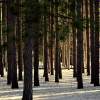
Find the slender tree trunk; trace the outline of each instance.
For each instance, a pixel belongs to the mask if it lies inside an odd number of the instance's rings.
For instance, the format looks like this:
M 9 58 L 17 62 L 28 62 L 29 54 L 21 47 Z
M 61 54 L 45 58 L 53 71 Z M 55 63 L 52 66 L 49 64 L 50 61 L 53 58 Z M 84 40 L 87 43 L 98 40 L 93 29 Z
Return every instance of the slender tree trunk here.
M 81 48 L 82 46 L 81 51 L 81 57 L 82 55 L 81 61 L 82 73 L 84 73 L 84 54 L 83 49 L 84 51 L 83 44 L 83 38 L 84 40 L 83 33 L 83 22 L 82 23 L 82 28 L 81 37 L 82 37 L 81 40 L 82 44 Z M 84 4 L 83 6 L 84 2 L 84 0 L 81 0 L 82 4 L 81 2 L 81 19 L 83 20 L 83 11 L 84 7 L 83 9 Z
M 22 37 L 21 24 L 21 10 L 19 6 L 21 3 L 21 1 L 19 0 L 17 2 L 18 6 L 18 10 L 17 21 L 17 29 L 16 29 L 18 41 L 18 68 L 19 70 L 18 75 L 18 79 L 21 80 L 22 80 L 22 66 L 23 68 L 22 61 L 22 55 L 23 57 L 22 52 Z
M 49 81 L 48 74 L 48 59 L 49 61 L 48 56 L 48 49 L 47 44 L 48 46 L 47 39 L 47 12 L 46 14 L 47 11 L 46 10 L 47 8 L 45 4 L 44 5 L 44 13 L 45 11 L 44 16 L 44 71 L 45 81 Z
M 62 75 L 61 62 L 61 48 L 59 46 L 59 53 L 58 51 L 59 55 L 58 53 L 59 66 L 59 79 L 62 79 Z
M 76 57 L 77 59 L 76 54 L 77 56 L 76 51 L 76 31 L 74 27 L 73 28 L 73 77 L 76 77 L 77 72 L 76 71 Z
M 2 30 L 2 6 L 3 4 L 1 2 L 0 7 L 0 74 L 2 78 L 4 75 L 4 71 L 3 64 L 2 59 L 3 61 L 3 55 L 2 48 L 3 50 L 2 45 L 2 41 L 3 43 L 2 38 L 2 33 L 3 35 Z
M 7 43 L 6 45 L 7 41 L 7 34 L 6 36 L 7 30 L 6 32 L 7 28 L 7 20 L 6 15 L 7 17 L 7 11 L 6 4 L 5 0 L 4 1 L 2 7 L 2 17 L 3 27 L 4 27 L 2 31 L 3 31 L 2 40 L 3 38 L 3 65 L 5 68 L 7 72 L 7 52 L 6 47 Z
M 76 39 L 77 38 L 76 33 L 76 29 L 74 25 L 76 18 L 76 3 L 77 2 L 73 1 L 71 6 L 72 6 L 74 7 L 70 10 L 73 11 L 74 14 L 72 15 L 73 19 L 72 29 L 73 37 L 73 77 L 76 77 L 77 71 L 76 72 L 77 63 L 76 65 L 77 59 L 77 53 L 76 55 L 77 52 Z
M 94 50 L 95 50 L 94 37 L 95 37 L 94 30 L 94 1 L 92 0 L 90 0 L 90 36 L 91 46 L 90 44 L 91 48 L 91 83 L 94 83 L 94 67 L 95 69 L 94 60 L 95 54 Z
M 58 37 L 58 18 L 59 17 L 55 18 L 55 31 L 56 29 L 55 37 L 55 82 L 59 82 L 59 63 L 58 56 L 59 52 L 58 54 L 59 50 L 59 46 L 58 48 L 59 44 L 58 40 L 59 42 Z M 58 15 L 58 0 L 56 0 L 55 3 L 55 13 L 57 17 Z
M 90 43 L 89 40 L 90 42 L 89 35 L 90 37 L 89 32 L 89 20 L 88 22 L 89 14 L 89 8 L 88 10 L 89 6 L 88 8 L 89 2 L 88 0 L 85 0 L 85 6 L 86 20 L 87 20 L 86 23 L 86 31 L 87 45 L 87 75 L 90 75 L 90 49 L 89 51 L 90 45 L 89 45 Z
M 54 73 L 53 68 L 53 21 L 54 23 L 53 19 L 53 15 L 51 14 L 51 24 L 50 22 L 51 26 L 50 27 L 51 31 L 50 42 L 50 59 L 51 71 L 51 75 L 55 74 Z M 53 7 L 55 6 L 51 3 L 53 3 L 53 0 L 52 0 L 50 4 L 51 12 L 52 13 L 53 13 L 54 9 Z
M 37 0 L 36 4 L 35 4 L 36 7 L 34 9 L 35 10 L 35 15 L 33 20 L 35 20 L 33 21 L 34 22 L 33 29 L 34 29 L 34 46 L 33 46 L 33 49 L 34 49 L 34 86 L 39 86 L 40 84 L 39 84 L 39 35 L 40 33 L 39 33 L 39 26 L 40 26 L 39 24 L 40 24 L 40 8 L 39 7 L 40 6 Z M 37 13 L 36 10 L 37 10 Z M 37 9 L 38 9 L 38 10 Z

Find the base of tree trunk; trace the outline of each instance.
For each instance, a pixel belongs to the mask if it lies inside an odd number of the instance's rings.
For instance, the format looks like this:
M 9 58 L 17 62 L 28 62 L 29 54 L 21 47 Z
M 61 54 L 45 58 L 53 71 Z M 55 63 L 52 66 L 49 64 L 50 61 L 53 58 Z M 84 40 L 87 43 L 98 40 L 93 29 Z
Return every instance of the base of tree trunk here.
M 32 100 L 32 94 L 30 94 L 24 91 L 23 93 L 23 97 L 22 100 Z
M 34 82 L 34 86 L 40 86 L 39 83 L 40 82 Z
M 18 83 L 16 83 L 12 84 L 12 87 L 10 88 L 14 89 L 18 89 L 19 87 L 18 88 Z
M 22 75 L 19 75 L 19 76 L 18 80 L 21 81 L 23 80 Z
M 83 89 L 83 86 L 78 86 L 77 89 Z

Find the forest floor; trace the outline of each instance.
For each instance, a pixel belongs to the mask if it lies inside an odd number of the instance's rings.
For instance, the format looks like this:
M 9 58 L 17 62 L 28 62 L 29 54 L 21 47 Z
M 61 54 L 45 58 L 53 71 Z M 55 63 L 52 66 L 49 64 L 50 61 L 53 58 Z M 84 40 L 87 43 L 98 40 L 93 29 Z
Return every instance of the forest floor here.
M 49 80 L 50 80 L 49 82 L 45 82 L 43 76 L 43 70 L 41 70 L 43 69 L 39 70 L 40 78 L 40 87 L 34 87 L 33 85 L 33 100 L 100 100 L 100 87 L 95 87 L 91 84 L 90 83 L 90 76 L 86 76 L 86 74 L 83 74 L 84 88 L 85 89 L 77 89 L 77 83 L 75 78 L 73 78 L 72 70 L 63 69 L 62 71 L 63 75 L 63 77 L 60 81 L 59 83 L 55 83 L 54 80 L 54 76 L 49 75 Z M 23 82 L 19 82 L 19 89 L 13 89 L 12 91 L 11 86 L 7 86 L 6 83 L 6 76 L 3 78 L 0 77 L 0 100 L 21 100 L 23 92 Z

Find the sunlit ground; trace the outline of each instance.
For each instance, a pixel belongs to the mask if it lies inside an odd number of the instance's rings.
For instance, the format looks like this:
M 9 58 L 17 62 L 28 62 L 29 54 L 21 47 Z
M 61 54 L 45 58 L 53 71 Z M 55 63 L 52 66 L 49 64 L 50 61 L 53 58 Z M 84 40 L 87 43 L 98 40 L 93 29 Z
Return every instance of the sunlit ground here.
M 59 83 L 55 83 L 54 80 L 54 76 L 50 76 L 49 74 L 49 80 L 50 80 L 49 82 L 45 82 L 43 76 L 43 70 L 39 70 L 40 78 L 40 87 L 34 87 L 33 85 L 33 100 L 100 100 L 100 87 L 95 87 L 91 84 L 90 83 L 90 77 L 85 75 L 87 74 L 85 73 L 84 75 L 83 73 L 84 89 L 77 89 L 77 84 L 76 79 L 72 77 L 73 73 L 72 75 L 72 70 L 69 70 L 65 69 L 61 72 L 63 73 L 63 78 Z M 6 85 L 6 75 L 5 78 L 1 78 L 0 76 L 0 100 L 21 100 L 22 96 L 23 92 L 22 94 L 23 88 L 23 82 L 19 82 L 19 89 L 12 90 L 11 87 Z

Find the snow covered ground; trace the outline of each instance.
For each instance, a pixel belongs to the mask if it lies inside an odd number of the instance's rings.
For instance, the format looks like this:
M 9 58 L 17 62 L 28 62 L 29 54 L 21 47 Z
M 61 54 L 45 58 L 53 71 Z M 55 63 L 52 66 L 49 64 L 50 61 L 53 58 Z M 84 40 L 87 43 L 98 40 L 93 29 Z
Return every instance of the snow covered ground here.
M 77 89 L 77 85 L 76 78 L 75 80 L 72 76 L 72 70 L 70 70 L 64 69 L 63 72 L 63 78 L 59 83 L 55 83 L 54 80 L 54 76 L 50 76 L 49 74 L 49 78 L 50 82 L 45 82 L 43 76 L 42 78 L 43 74 L 43 70 L 39 70 L 40 76 L 40 87 L 34 87 L 33 85 L 33 100 L 100 100 L 100 87 L 94 87 L 94 86 L 90 84 L 90 77 L 85 75 L 83 75 L 84 81 L 84 89 Z M 13 90 L 12 91 L 11 87 L 6 85 L 6 76 L 5 78 L 1 78 L 0 76 L 0 100 L 21 100 L 23 88 L 23 83 L 21 82 L 19 82 L 19 89 Z

